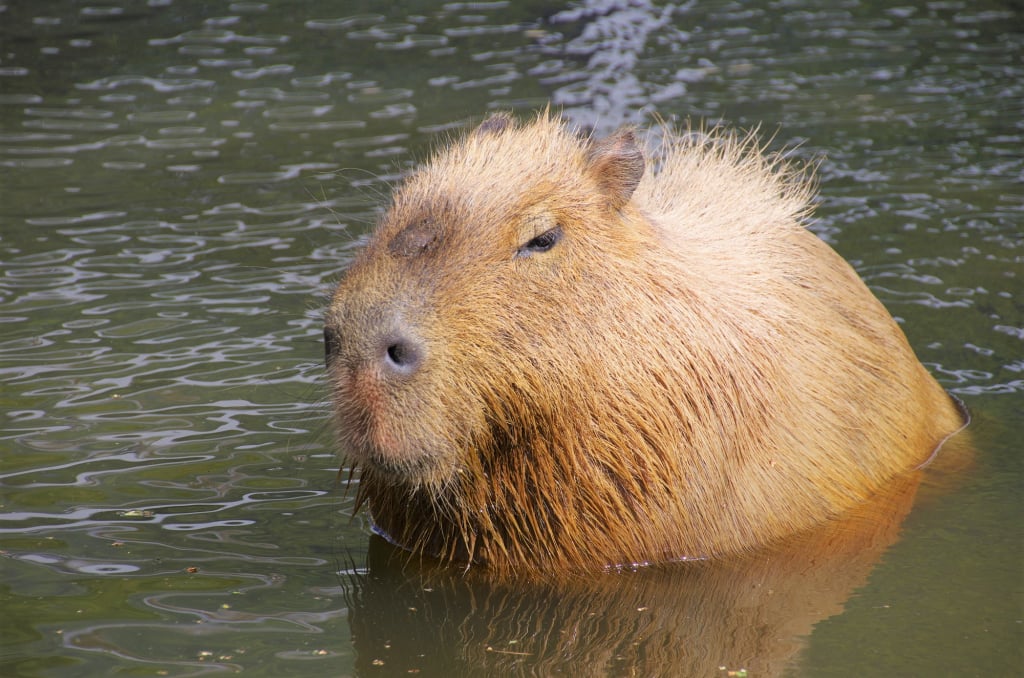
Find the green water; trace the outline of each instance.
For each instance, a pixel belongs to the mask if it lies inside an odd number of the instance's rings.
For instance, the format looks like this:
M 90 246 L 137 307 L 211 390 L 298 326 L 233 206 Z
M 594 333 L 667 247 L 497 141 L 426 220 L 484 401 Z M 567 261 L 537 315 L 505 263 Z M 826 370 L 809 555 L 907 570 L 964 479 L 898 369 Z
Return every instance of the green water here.
M 684 675 L 901 676 L 1009 676 L 1022 671 L 1021 433 L 1024 425 L 1024 23 L 1019 3 L 958 0 L 924 3 L 786 2 L 582 5 L 529 2 L 406 3 L 117 1 L 89 4 L 51 1 L 0 5 L 0 676 L 397 675 Z M 945 491 L 918 501 L 893 537 L 837 577 L 774 570 L 645 572 L 563 589 L 500 587 L 457 577 L 435 579 L 388 567 L 338 477 L 323 379 L 320 307 L 399 175 L 451 134 L 496 108 L 529 112 L 551 102 L 600 132 L 653 117 L 757 125 L 804 158 L 821 157 L 821 199 L 813 229 L 853 263 L 902 324 L 921 359 L 972 410 L 974 460 Z

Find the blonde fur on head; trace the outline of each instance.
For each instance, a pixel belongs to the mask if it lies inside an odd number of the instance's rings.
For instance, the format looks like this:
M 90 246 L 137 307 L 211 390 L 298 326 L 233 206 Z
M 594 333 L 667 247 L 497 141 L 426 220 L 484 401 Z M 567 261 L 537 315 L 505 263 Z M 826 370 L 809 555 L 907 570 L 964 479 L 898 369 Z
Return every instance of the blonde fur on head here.
M 939 442 L 962 424 L 958 409 L 917 360 L 895 322 L 845 261 L 803 226 L 813 193 L 809 176 L 761 150 L 757 140 L 720 130 L 680 135 L 668 132 L 656 157 L 640 148 L 631 129 L 602 140 L 587 139 L 546 112 L 527 124 L 499 114 L 441 152 L 396 190 L 393 204 L 338 286 L 326 316 L 330 377 L 340 442 L 347 457 L 363 470 L 358 491 L 380 529 L 401 546 L 443 559 L 483 565 L 501 576 L 581 572 L 618 564 L 716 556 L 748 550 L 812 526 L 856 505 L 928 457 Z

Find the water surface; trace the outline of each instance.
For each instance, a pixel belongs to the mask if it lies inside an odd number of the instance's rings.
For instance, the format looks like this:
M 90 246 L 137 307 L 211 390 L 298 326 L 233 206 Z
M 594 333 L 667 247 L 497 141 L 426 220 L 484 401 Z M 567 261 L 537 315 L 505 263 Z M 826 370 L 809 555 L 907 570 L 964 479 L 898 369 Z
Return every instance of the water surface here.
M 49 1 L 0 6 L 0 644 L 0 674 L 29 676 L 130 675 L 435 675 L 528 674 L 626 675 L 637 666 L 654 675 L 677 675 L 683 665 L 722 675 L 743 669 L 797 676 L 902 675 L 1011 676 L 1022 667 L 1020 431 L 1024 429 L 1024 66 L 1024 32 L 1019 8 L 1010 2 L 953 0 L 900 5 L 872 2 L 545 3 L 529 2 L 401 3 L 128 1 L 92 5 Z M 642 573 L 576 590 L 509 589 L 367 565 L 371 544 L 364 516 L 351 517 L 352 495 L 339 486 L 323 376 L 320 310 L 327 294 L 403 170 L 492 109 L 524 113 L 550 103 L 598 133 L 652 119 L 718 121 L 762 130 L 799 158 L 821 158 L 821 199 L 812 228 L 851 261 L 902 324 L 923 363 L 972 410 L 974 460 L 943 492 L 925 491 L 858 566 L 793 580 L 790 571 L 704 572 Z M 730 645 L 696 631 L 706 626 L 762 639 Z M 784 594 L 781 608 L 768 602 L 769 582 Z

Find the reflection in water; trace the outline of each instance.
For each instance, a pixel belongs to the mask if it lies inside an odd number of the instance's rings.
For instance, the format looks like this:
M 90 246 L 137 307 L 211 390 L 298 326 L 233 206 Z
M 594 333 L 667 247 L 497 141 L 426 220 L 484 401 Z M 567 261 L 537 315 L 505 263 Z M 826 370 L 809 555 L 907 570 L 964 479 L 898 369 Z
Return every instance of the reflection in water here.
M 350 595 L 352 633 L 361 673 L 372 676 L 374 666 L 382 664 L 396 675 L 414 669 L 426 675 L 639 675 L 715 676 L 721 670 L 748 670 L 751 676 L 777 676 L 797 661 L 805 638 L 817 622 L 840 612 L 851 591 L 864 584 L 873 565 L 898 534 L 901 523 L 913 503 L 920 477 L 915 475 L 895 484 L 888 493 L 842 519 L 779 549 L 738 560 L 682 563 L 548 585 L 519 586 L 490 583 L 482 573 L 434 569 L 374 536 L 367 571 L 354 577 Z

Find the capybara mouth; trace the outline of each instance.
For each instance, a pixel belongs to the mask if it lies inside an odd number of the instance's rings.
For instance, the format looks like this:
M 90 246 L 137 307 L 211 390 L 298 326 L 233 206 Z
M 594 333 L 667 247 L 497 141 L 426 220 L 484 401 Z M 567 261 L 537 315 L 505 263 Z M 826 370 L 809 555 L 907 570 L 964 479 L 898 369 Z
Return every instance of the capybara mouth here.
M 403 432 L 399 426 L 391 423 L 387 414 L 379 410 L 369 411 L 364 407 L 344 403 L 336 406 L 341 434 L 343 455 L 353 466 L 364 470 L 369 469 L 376 475 L 394 484 L 406 484 L 411 486 L 432 485 L 440 482 L 451 473 L 446 473 L 442 461 L 446 457 L 437 446 L 428 440 L 422 440 Z
M 426 465 L 417 446 L 406 443 L 400 444 L 394 436 L 388 434 L 385 427 L 361 417 L 360 424 L 344 424 L 342 446 L 345 457 L 354 465 L 365 468 L 372 467 L 391 476 L 400 477 L 414 473 L 416 469 Z
M 413 486 L 440 484 L 442 478 L 448 475 L 442 472 L 441 465 L 438 461 L 436 455 L 421 453 L 406 454 L 400 457 L 376 452 L 364 457 L 358 465 L 365 469 L 371 469 L 373 473 L 396 483 Z

